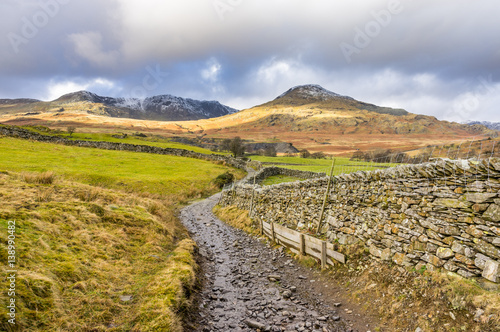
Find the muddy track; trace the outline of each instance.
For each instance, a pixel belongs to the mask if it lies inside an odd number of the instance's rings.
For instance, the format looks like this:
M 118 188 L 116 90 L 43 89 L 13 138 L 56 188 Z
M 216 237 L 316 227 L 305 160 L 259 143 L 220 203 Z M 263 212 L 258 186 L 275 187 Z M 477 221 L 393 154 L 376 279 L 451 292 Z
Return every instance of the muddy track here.
M 347 305 L 334 296 L 336 292 L 335 287 L 317 272 L 298 264 L 281 249 L 276 249 L 258 239 L 228 225 L 216 218 L 211 212 L 218 199 L 220 193 L 206 200 L 190 205 L 182 210 L 181 219 L 198 245 L 202 272 L 203 287 L 198 297 L 198 308 L 191 316 L 186 329 L 196 331 L 254 331 L 258 329 L 262 331 L 370 331 L 366 319 L 349 309 Z

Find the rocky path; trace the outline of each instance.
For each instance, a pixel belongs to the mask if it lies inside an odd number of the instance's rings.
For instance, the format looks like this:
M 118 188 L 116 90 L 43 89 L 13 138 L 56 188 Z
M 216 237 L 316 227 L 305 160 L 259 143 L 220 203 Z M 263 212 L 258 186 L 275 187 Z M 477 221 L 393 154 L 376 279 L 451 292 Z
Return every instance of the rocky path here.
M 254 331 L 258 329 L 262 331 L 370 331 L 365 320 L 335 298 L 334 286 L 327 284 L 318 273 L 299 265 L 280 249 L 276 249 L 226 224 L 215 217 L 211 212 L 219 197 L 219 194 L 184 208 L 181 213 L 181 219 L 199 246 L 204 283 L 199 299 L 199 309 L 191 318 L 188 328 L 195 331 Z

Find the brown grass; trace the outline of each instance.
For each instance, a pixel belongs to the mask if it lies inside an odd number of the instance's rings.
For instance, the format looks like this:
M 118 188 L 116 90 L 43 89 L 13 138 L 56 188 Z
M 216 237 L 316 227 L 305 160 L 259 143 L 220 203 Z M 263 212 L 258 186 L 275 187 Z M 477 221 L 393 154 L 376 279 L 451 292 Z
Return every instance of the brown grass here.
M 232 226 L 241 229 L 250 234 L 256 235 L 260 234 L 260 230 L 254 221 L 252 221 L 248 214 L 248 211 L 240 209 L 234 206 L 220 207 L 222 206 L 217 206 L 213 209 L 213 213 L 220 219 Z
M 174 206 L 166 199 L 159 200 L 132 193 L 127 193 L 71 182 L 53 174 L 13 173 L 7 174 L 1 173 L 0 178 L 0 260 L 5 262 L 7 258 L 7 221 L 16 220 L 17 278 L 16 299 L 17 311 L 15 331 L 181 331 L 182 314 L 190 304 L 190 289 L 194 286 L 196 265 L 193 258 L 195 246 L 175 216 Z M 4 318 L 0 323 L 0 331 L 12 330 Z M 8 303 L 7 292 L 1 292 L 0 303 Z M 6 306 L 1 306 L 0 317 L 6 317 Z M 131 301 L 123 301 L 119 298 L 124 295 L 131 295 Z
M 79 112 L 62 114 L 56 122 L 50 112 L 31 117 L 18 118 L 14 115 L 0 118 L 0 122 L 19 125 L 43 125 L 64 130 L 69 125 L 76 125 L 84 131 L 93 132 L 127 131 L 137 127 L 146 128 L 148 133 L 169 136 L 179 136 L 195 137 L 203 133 L 206 137 L 231 138 L 236 136 L 261 142 L 273 140 L 293 143 L 295 147 L 316 152 L 320 151 L 330 154 L 347 156 L 359 149 L 363 151 L 382 149 L 412 150 L 424 147 L 428 145 L 459 144 L 472 138 L 485 137 L 486 132 L 476 131 L 465 125 L 440 121 L 432 117 L 409 115 L 397 117 L 385 114 L 381 114 L 335 105 L 310 105 L 297 106 L 269 105 L 259 106 L 230 115 L 218 118 L 193 121 L 184 121 L 181 127 L 174 121 L 153 121 L 118 118 L 103 117 Z
M 40 173 L 36 173 L 36 172 L 32 173 L 26 172 L 22 173 L 22 177 L 23 179 L 26 183 L 35 184 L 49 185 L 53 184 L 56 178 L 56 177 L 55 173 L 51 171 L 47 171 L 47 172 Z

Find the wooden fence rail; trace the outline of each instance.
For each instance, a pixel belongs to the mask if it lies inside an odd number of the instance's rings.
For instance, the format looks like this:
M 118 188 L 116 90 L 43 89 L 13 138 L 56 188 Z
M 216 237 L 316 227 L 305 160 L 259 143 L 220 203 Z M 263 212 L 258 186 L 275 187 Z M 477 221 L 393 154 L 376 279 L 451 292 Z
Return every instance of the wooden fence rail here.
M 345 256 L 342 254 L 335 251 L 333 244 L 316 238 L 287 228 L 281 225 L 274 223 L 268 223 L 261 220 L 261 233 L 271 239 L 276 243 L 284 246 L 288 248 L 294 253 L 304 255 L 308 255 L 318 259 L 321 261 L 322 268 L 325 268 L 327 264 L 334 265 L 334 261 L 337 261 L 345 265 Z

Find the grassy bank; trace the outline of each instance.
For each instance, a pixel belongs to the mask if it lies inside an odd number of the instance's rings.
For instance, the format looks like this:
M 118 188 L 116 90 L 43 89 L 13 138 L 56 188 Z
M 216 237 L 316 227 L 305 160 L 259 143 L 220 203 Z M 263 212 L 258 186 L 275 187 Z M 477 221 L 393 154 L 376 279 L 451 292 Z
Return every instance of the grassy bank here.
M 84 148 L 36 142 L 5 137 L 0 138 L 0 170 L 45 172 L 52 170 L 69 178 L 88 184 L 134 192 L 141 192 L 163 196 L 167 196 L 178 201 L 185 201 L 185 199 L 195 198 L 215 192 L 217 187 L 209 185 L 211 181 L 229 169 L 224 165 L 196 159 L 154 154 Z M 231 170 L 239 177 L 243 177 L 243 172 L 239 170 Z
M 21 331 L 158 331 L 181 331 L 181 313 L 189 304 L 189 291 L 195 282 L 195 265 L 192 254 L 195 246 L 175 217 L 172 207 L 160 200 L 86 185 L 68 181 L 50 172 L 42 174 L 0 173 L 0 195 L 2 202 L 0 209 L 0 261 L 7 262 L 6 246 L 8 221 L 15 221 L 17 262 L 16 299 L 17 313 L 15 330 L 6 323 L 6 307 L 2 304 L 0 311 L 4 330 Z M 6 293 L 2 292 L 2 303 L 7 303 Z
M 189 308 L 191 291 L 196 279 L 195 245 L 175 216 L 178 205 L 215 192 L 219 189 L 211 181 L 228 170 L 238 177 L 244 175 L 241 171 L 207 161 L 171 156 L 64 146 L 4 137 L 0 137 L 0 259 L 6 265 L 9 221 L 16 221 L 16 324 L 14 328 L 6 322 L 6 305 L 0 306 L 0 331 L 181 331 L 183 313 Z M 1 292 L 0 302 L 5 305 L 9 299 L 6 289 Z

